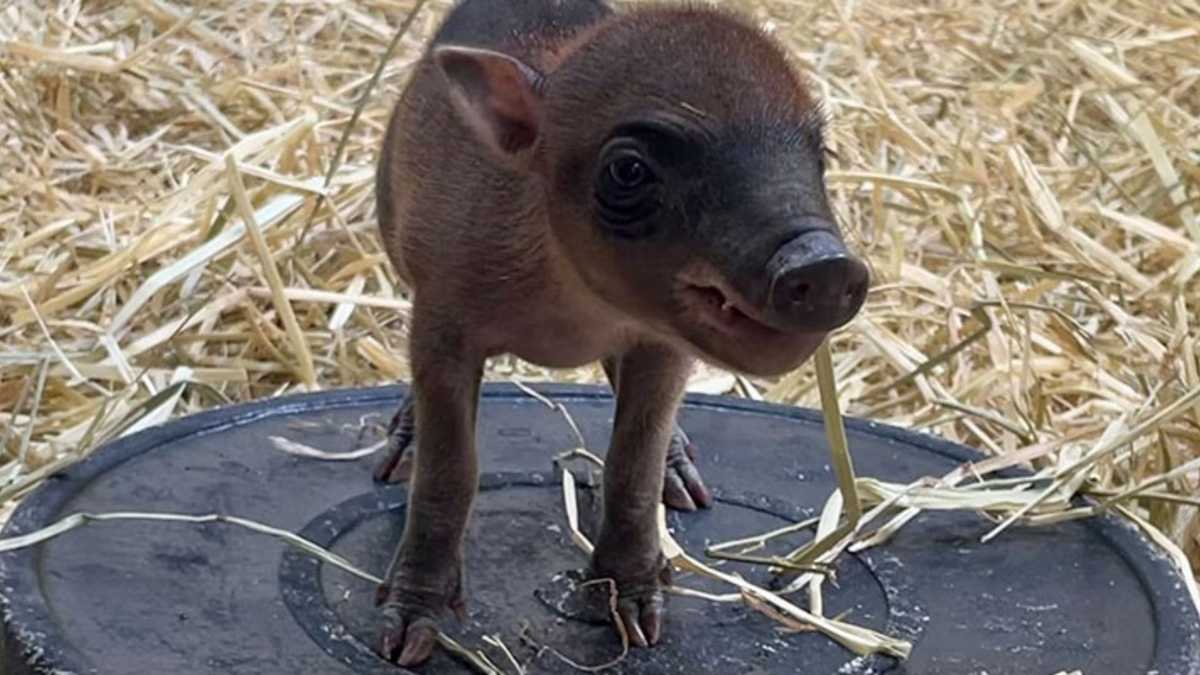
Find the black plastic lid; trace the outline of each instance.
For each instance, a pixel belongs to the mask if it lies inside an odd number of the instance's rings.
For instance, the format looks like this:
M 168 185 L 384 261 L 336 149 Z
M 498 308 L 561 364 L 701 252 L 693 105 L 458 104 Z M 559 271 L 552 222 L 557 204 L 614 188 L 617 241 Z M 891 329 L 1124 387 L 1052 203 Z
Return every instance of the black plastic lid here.
M 1177 571 L 1135 528 L 1111 516 L 1041 528 L 1014 528 L 986 546 L 977 541 L 991 524 L 972 513 L 924 513 L 885 546 L 840 559 L 836 583 L 825 584 L 825 613 L 914 641 L 912 657 L 904 664 L 885 657 L 857 658 L 819 633 L 782 634 L 771 621 L 739 605 L 671 596 L 663 643 L 653 650 L 635 650 L 611 673 L 895 673 L 932 674 L 1081 672 L 1094 674 L 1200 674 L 1200 623 Z M 266 537 L 230 525 L 126 521 L 94 524 L 29 549 L 0 554 L 5 630 L 4 673 L 402 673 L 375 656 L 374 586 Z M 294 457 L 273 447 L 268 436 L 281 436 L 329 451 L 348 451 L 377 439 L 361 432 L 364 417 L 386 423 L 404 390 L 390 387 L 289 397 L 205 412 L 119 440 L 46 483 L 27 498 L 4 529 L 5 538 L 30 532 L 75 511 L 156 511 L 237 515 L 301 533 L 380 576 L 403 526 L 404 487 L 378 487 L 369 476 L 374 457 L 346 463 Z M 478 430 L 483 476 L 467 543 L 467 622 L 446 622 L 447 631 L 468 646 L 480 647 L 482 635 L 498 635 L 532 673 L 573 673 L 546 645 L 583 664 L 603 664 L 620 651 L 612 629 L 565 616 L 557 602 L 566 574 L 588 562 L 569 540 L 552 456 L 577 444 L 561 416 L 509 384 L 485 386 Z M 678 540 L 698 557 L 706 544 L 756 534 L 813 515 L 836 486 L 820 416 L 812 411 L 719 397 L 692 396 L 680 416 L 699 449 L 699 465 L 719 501 L 711 511 L 668 516 Z M 858 473 L 896 482 L 945 473 L 977 453 L 938 439 L 860 420 L 846 420 Z M 613 401 L 604 388 L 539 385 L 536 389 L 566 403 L 594 450 L 606 447 Z M 440 651 L 422 673 L 466 673 L 465 666 Z M 765 584 L 763 570 L 729 561 L 723 567 Z M 676 577 L 680 584 L 721 592 L 730 590 L 702 580 Z M 596 515 L 584 490 L 584 518 Z

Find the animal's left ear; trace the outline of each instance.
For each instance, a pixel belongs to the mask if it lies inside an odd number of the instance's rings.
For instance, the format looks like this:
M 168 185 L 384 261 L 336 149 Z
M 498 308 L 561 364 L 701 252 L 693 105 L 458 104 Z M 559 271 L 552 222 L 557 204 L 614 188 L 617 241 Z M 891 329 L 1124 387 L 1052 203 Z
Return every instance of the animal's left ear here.
M 489 50 L 454 46 L 443 46 L 435 49 L 433 57 L 449 83 L 451 100 L 464 122 L 493 150 L 508 158 L 533 146 L 540 130 L 541 112 L 539 86 L 541 76 L 536 70 L 519 60 L 505 54 Z

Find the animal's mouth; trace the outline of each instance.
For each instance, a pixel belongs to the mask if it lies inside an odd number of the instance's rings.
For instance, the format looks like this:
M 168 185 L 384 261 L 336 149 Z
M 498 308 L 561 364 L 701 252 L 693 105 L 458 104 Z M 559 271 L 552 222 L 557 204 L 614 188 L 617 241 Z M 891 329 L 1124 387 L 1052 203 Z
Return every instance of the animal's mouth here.
M 765 311 L 742 295 L 715 267 L 702 260 L 688 266 L 675 277 L 674 295 L 678 310 L 676 318 L 679 334 L 706 359 L 737 371 L 764 376 L 777 375 L 792 369 L 808 358 L 825 337 L 826 331 L 798 331 L 778 327 L 765 315 Z
M 695 260 L 685 266 L 675 275 L 673 289 L 676 312 L 674 319 L 675 331 L 704 359 L 736 371 L 763 376 L 773 376 L 789 371 L 807 359 L 826 336 L 827 331 L 819 330 L 810 331 L 782 327 L 773 321 L 766 310 L 743 294 L 719 268 L 704 260 Z
M 699 273 L 681 275 L 678 292 L 685 309 L 695 320 L 726 337 L 746 339 L 782 337 L 785 333 L 771 325 L 761 312 L 740 293 L 729 285 L 721 275 L 709 269 Z

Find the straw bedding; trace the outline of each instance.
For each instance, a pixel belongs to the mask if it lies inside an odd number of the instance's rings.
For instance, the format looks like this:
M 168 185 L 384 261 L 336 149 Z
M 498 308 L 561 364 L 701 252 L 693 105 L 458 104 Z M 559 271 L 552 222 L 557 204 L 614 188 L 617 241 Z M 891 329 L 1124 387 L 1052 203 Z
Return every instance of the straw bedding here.
M 875 284 L 863 315 L 831 340 L 843 411 L 953 438 L 993 454 L 1025 452 L 1036 467 L 1076 458 L 1130 428 L 1140 433 L 1091 467 L 1086 491 L 1102 497 L 1151 480 L 1130 504 L 1200 563 L 1197 475 L 1187 463 L 1200 457 L 1200 364 L 1193 316 L 1200 301 L 1200 4 L 1193 0 L 887 1 L 766 1 L 739 3 L 795 52 L 829 106 L 833 159 L 828 181 L 837 213 L 852 242 L 871 260 Z M 44 477 L 109 438 L 214 405 L 308 389 L 374 384 L 408 377 L 404 354 L 407 301 L 375 237 L 373 166 L 389 107 L 448 1 L 419 7 L 367 97 L 375 69 L 414 0 L 45 1 L 0 7 L 0 496 L 8 505 Z M 777 380 L 747 380 L 708 368 L 698 371 L 693 388 L 819 406 L 814 370 L 808 366 Z M 598 368 L 550 373 L 507 358 L 490 363 L 488 378 L 603 380 Z

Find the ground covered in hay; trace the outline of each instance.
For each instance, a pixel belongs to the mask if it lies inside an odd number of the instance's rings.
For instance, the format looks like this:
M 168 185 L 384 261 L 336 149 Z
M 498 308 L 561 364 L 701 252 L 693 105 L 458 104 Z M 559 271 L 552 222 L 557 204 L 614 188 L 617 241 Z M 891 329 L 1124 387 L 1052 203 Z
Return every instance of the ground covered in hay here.
M 906 0 L 805 2 L 767 0 L 741 3 L 809 67 L 832 116 L 830 190 L 843 226 L 873 264 L 875 283 L 865 312 L 832 340 L 843 410 L 948 437 L 994 453 L 1020 453 L 1037 468 L 1075 459 L 1126 435 L 1091 465 L 1083 490 L 1105 497 L 1136 487 L 1140 497 L 1126 501 L 1200 562 L 1196 461 L 1200 454 L 1200 368 L 1194 315 L 1200 307 L 1200 4 L 1193 0 L 995 2 Z M 0 499 L 6 503 L 103 441 L 204 407 L 300 390 L 373 384 L 405 378 L 405 292 L 388 267 L 375 234 L 372 171 L 386 116 L 422 45 L 449 4 L 442 0 L 414 8 L 414 0 L 203 0 L 47 0 L 0 7 Z M 819 406 L 814 372 L 808 367 L 776 381 L 747 381 L 709 369 L 696 374 L 695 388 Z M 599 380 L 598 369 L 548 373 L 501 358 L 488 371 L 491 378 Z M 372 76 L 401 24 L 414 17 L 372 91 Z

